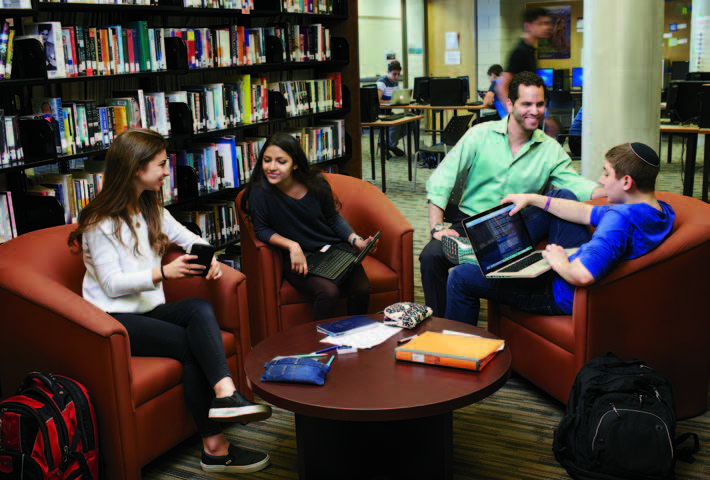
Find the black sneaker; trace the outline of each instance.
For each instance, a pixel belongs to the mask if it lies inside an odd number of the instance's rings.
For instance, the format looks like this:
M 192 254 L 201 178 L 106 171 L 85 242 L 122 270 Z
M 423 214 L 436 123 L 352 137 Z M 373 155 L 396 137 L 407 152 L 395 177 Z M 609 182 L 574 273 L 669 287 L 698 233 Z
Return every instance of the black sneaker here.
M 397 157 L 400 157 L 405 155 L 405 152 L 401 149 L 396 146 L 389 146 L 389 150 Z
M 240 395 L 236 390 L 230 397 L 215 398 L 212 402 L 209 412 L 209 418 L 218 421 L 228 422 L 233 421 L 244 423 L 268 419 L 272 414 L 271 406 L 252 403 Z
M 222 456 L 212 456 L 203 451 L 201 458 L 201 467 L 204 471 L 209 472 L 246 473 L 259 471 L 267 467 L 270 462 L 270 458 L 268 454 L 240 448 L 230 444 L 228 455 Z

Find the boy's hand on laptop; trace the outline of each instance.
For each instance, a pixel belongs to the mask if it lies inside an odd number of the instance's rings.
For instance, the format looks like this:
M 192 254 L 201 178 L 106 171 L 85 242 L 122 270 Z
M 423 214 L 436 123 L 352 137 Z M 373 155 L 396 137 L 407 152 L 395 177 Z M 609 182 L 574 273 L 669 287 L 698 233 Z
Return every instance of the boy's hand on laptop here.
M 501 200 L 501 204 L 510 203 L 516 204 L 515 206 L 509 213 L 510 217 L 516 213 L 524 208 L 529 205 L 536 205 L 535 201 L 537 197 L 541 197 L 535 194 L 510 194 Z
M 568 254 L 564 248 L 558 245 L 554 244 L 548 244 L 545 249 L 542 253 L 543 257 L 547 260 L 553 270 L 558 271 L 560 267 L 564 266 L 565 264 L 569 264 Z

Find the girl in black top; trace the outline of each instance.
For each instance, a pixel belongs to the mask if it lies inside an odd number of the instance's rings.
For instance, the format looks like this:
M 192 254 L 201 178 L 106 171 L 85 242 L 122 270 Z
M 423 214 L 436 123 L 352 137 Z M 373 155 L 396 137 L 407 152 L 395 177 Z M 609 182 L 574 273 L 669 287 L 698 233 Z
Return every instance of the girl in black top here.
M 306 155 L 298 141 L 293 136 L 286 134 L 275 134 L 264 144 L 241 202 L 241 207 L 252 220 L 256 237 L 261 241 L 282 249 L 284 258 L 284 277 L 295 289 L 314 298 L 313 320 L 334 317 L 336 303 L 341 294 L 347 294 L 347 315 L 362 314 L 368 312 L 370 291 L 369 281 L 361 264 L 357 266 L 340 288 L 330 280 L 308 274 L 307 262 L 304 252 L 318 251 L 324 246 L 346 242 L 356 248 L 363 249 L 371 239 L 365 240 L 355 233 L 338 212 L 339 205 L 328 183 L 319 170 L 310 167 Z

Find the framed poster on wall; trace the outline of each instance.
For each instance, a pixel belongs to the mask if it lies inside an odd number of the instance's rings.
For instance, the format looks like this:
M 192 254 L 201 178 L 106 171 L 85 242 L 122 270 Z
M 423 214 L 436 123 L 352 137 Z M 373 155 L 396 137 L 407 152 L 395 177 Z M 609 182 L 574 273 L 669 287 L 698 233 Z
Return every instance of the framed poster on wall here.
M 551 4 L 541 5 L 536 3 L 535 6 L 544 6 L 550 15 L 552 24 L 552 33 L 549 39 L 540 40 L 538 47 L 538 59 L 569 59 L 571 56 L 571 6 L 567 5 Z

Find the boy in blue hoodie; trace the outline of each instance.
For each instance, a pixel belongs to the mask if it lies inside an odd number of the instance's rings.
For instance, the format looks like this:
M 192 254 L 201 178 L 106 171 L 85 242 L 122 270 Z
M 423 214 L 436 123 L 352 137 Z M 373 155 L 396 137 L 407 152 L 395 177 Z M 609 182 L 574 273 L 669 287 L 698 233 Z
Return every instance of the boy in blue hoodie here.
M 655 198 L 655 182 L 660 166 L 659 158 L 653 149 L 642 143 L 632 143 L 615 146 L 607 152 L 600 183 L 605 187 L 610 205 L 595 206 L 560 197 L 575 198 L 571 193 L 552 192 L 546 196 L 534 194 L 512 194 L 503 199 L 502 203 L 515 203 L 510 215 L 525 207 L 536 209 L 538 220 L 544 220 L 549 233 L 549 242 L 543 254 L 552 267 L 550 271 L 534 279 L 486 279 L 477 265 L 461 265 L 452 270 L 448 277 L 446 318 L 476 325 L 480 307 L 480 298 L 494 299 L 527 311 L 544 315 L 571 315 L 575 288 L 590 285 L 602 279 L 621 261 L 639 257 L 654 249 L 670 234 L 676 216 L 671 206 Z M 574 247 L 580 236 L 589 238 L 586 242 L 582 242 L 578 251 L 569 257 L 563 247 Z M 589 225 L 597 228 L 592 236 L 589 232 Z

